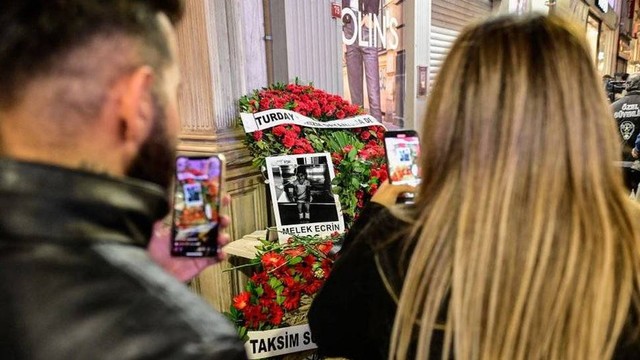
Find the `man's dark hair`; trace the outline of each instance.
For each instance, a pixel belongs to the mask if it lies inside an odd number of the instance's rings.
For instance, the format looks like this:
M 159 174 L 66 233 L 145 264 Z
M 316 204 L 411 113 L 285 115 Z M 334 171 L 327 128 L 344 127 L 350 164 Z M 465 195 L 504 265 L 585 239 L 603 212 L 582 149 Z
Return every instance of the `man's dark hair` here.
M 111 39 L 126 38 L 134 40 L 143 47 L 139 50 L 143 62 L 159 71 L 170 59 L 170 53 L 167 42 L 156 16 L 158 12 L 165 13 L 172 22 L 177 22 L 182 14 L 182 2 L 177 0 L 2 0 L 0 6 L 0 109 L 7 109 L 21 97 L 21 91 L 30 81 L 39 77 L 65 72 L 62 62 L 72 62 L 76 59 L 68 59 L 69 54 L 98 39 Z M 100 59 L 95 56 L 88 59 L 77 59 L 79 61 L 99 63 Z

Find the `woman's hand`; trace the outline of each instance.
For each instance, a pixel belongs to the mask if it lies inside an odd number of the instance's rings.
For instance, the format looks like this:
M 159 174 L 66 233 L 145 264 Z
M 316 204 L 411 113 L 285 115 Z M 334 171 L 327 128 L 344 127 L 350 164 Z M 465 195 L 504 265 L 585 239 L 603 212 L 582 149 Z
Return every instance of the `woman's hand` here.
M 388 180 L 384 180 L 376 192 L 371 199 L 372 202 L 378 203 L 386 207 L 390 207 L 396 204 L 398 198 L 400 194 L 405 193 L 415 193 L 417 189 L 416 187 L 409 185 L 400 185 L 390 184 Z

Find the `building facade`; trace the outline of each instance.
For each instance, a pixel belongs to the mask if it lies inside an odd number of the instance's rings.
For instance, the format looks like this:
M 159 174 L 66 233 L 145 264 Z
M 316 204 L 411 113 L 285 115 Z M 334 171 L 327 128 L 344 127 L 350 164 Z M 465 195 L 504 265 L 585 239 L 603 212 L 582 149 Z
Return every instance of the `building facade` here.
M 251 157 L 243 144 L 244 132 L 238 121 L 237 101 L 242 95 L 276 82 L 300 81 L 349 98 L 348 69 L 345 59 L 346 43 L 353 39 L 345 35 L 345 20 L 340 12 L 336 17 L 335 8 L 345 3 L 341 0 L 194 0 L 188 2 L 187 13 L 177 30 L 184 89 L 179 97 L 179 110 L 182 118 L 179 151 L 188 154 L 224 153 L 228 161 L 225 189 L 233 199 L 228 213 L 232 218 L 230 233 L 233 240 L 270 225 L 264 178 L 260 170 L 251 167 Z M 585 31 L 592 47 L 594 62 L 602 74 L 611 74 L 624 68 L 636 68 L 640 66 L 636 36 L 637 28 L 631 20 L 638 17 L 637 4 L 632 0 L 501 0 L 374 0 L 379 3 L 376 16 L 372 20 L 376 41 L 366 40 L 377 48 L 376 78 L 380 89 L 381 120 L 390 128 L 419 128 L 426 109 L 429 89 L 453 41 L 464 26 L 495 13 L 528 12 L 556 13 L 573 18 Z M 219 310 L 228 310 L 232 298 L 244 285 L 244 275 L 236 271 L 225 272 L 235 260 L 208 269 L 192 282 L 191 286 Z M 364 108 L 370 106 L 365 95 Z

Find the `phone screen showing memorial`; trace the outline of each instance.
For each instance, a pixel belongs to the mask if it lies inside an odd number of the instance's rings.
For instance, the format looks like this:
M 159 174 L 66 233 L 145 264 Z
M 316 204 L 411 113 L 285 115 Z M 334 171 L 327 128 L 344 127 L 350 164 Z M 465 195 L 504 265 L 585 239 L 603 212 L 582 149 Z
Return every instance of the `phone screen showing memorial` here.
M 395 184 L 406 184 L 416 186 L 420 183 L 420 173 L 418 160 L 420 153 L 420 144 L 418 136 L 416 132 L 412 130 L 403 130 L 399 131 L 386 131 L 384 138 L 384 142 L 388 167 L 389 179 L 390 183 Z M 406 193 L 401 196 L 400 202 L 410 202 L 414 194 Z
M 200 257 L 215 256 L 219 250 L 217 244 L 219 221 L 219 214 L 221 199 L 221 191 L 224 168 L 224 158 L 220 155 L 202 157 L 195 157 L 181 156 L 176 159 L 176 171 L 173 207 L 171 254 L 175 256 Z

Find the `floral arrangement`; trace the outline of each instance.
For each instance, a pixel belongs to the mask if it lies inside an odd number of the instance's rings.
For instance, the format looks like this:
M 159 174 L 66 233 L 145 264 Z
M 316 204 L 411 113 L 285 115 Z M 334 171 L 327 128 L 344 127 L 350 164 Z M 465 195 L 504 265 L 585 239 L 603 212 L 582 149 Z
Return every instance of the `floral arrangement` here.
M 302 127 L 292 124 L 276 126 L 272 128 L 247 134 L 244 140 L 254 159 L 253 165 L 260 168 L 264 166 L 266 157 L 290 154 L 299 154 L 323 152 L 331 152 L 335 175 L 333 182 L 334 191 L 339 197 L 347 228 L 358 215 L 366 199 L 376 191 L 380 182 L 387 178 L 387 167 L 384 158 L 383 136 L 384 128 L 380 126 L 331 130 Z M 356 105 L 351 104 L 338 95 L 333 95 L 309 85 L 302 85 L 297 83 L 277 84 L 255 91 L 239 100 L 240 112 L 254 113 L 271 109 L 288 109 L 320 121 L 338 120 L 363 114 L 363 109 Z
M 303 305 L 310 304 L 312 297 L 319 289 L 330 272 L 334 258 L 331 251 L 334 243 L 340 239 L 341 234 L 335 233 L 329 237 L 311 236 L 296 236 L 289 238 L 288 242 L 283 244 L 267 241 L 262 241 L 255 258 L 248 264 L 243 266 L 255 266 L 256 270 L 250 278 L 244 291 L 234 297 L 232 306 L 226 315 L 236 324 L 241 338 L 245 337 L 248 330 L 265 330 L 298 324 L 306 320 L 306 309 L 301 309 Z M 297 314 L 300 310 L 304 310 L 302 314 Z

